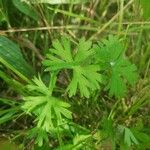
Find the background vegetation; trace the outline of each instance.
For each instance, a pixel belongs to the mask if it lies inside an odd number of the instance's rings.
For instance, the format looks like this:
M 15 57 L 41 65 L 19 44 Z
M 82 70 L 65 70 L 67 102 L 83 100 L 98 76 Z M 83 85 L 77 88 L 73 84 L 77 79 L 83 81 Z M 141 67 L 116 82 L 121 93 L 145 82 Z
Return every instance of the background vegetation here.
M 131 149 L 148 150 L 150 147 L 150 62 L 150 1 L 148 0 L 0 0 L 0 108 L 0 149 L 4 150 L 7 149 L 36 149 L 47 150 L 52 149 L 63 150 L 105 149 L 103 150 L 120 149 L 127 150 Z M 45 72 L 42 63 L 46 58 L 46 54 L 49 53 L 49 48 L 54 47 L 53 41 L 62 39 L 62 37 L 66 37 L 73 45 L 77 46 L 83 36 L 87 40 L 91 40 L 94 44 L 99 41 L 109 40 L 106 46 L 112 41 L 107 38 L 112 37 L 117 40 L 117 45 L 113 45 L 112 50 L 119 45 L 119 41 L 123 43 L 125 54 L 129 61 L 136 65 L 138 76 L 137 83 L 133 86 L 127 85 L 127 91 L 125 95 L 117 97 L 110 94 L 102 85 L 101 89 L 91 92 L 90 96 L 84 93 L 82 97 L 79 91 L 73 96 L 69 98 L 66 88 L 71 76 L 66 69 L 60 71 L 56 78 L 57 71 L 52 73 L 50 78 L 49 72 Z M 49 91 L 53 91 L 53 95 L 66 101 L 51 105 L 58 110 L 55 113 L 58 118 L 57 113 L 63 111 L 65 116 L 68 120 L 72 118 L 72 121 L 67 121 L 67 124 L 60 128 L 54 128 L 49 131 L 49 125 L 46 125 L 46 132 L 43 127 L 37 120 L 42 120 L 42 116 L 37 112 L 32 113 L 32 110 L 35 105 L 34 98 L 40 93 L 45 94 L 47 89 L 44 85 L 48 85 L 49 80 L 56 82 L 56 87 L 50 82 Z M 29 104 L 23 101 L 31 101 Z M 116 81 L 115 89 L 118 86 Z M 58 67 L 54 65 L 54 70 Z M 53 122 L 55 125 L 58 120 Z

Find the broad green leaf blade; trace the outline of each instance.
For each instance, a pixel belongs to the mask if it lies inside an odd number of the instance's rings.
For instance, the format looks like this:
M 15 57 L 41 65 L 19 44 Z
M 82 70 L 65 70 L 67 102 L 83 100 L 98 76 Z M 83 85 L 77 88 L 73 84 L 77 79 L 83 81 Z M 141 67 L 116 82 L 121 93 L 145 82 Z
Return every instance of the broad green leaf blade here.
M 21 12 L 28 16 L 36 21 L 38 21 L 39 18 L 35 10 L 29 5 L 23 1 L 21 0 L 13 0 L 13 3 L 16 8 Z
M 87 2 L 90 0 L 28 0 L 31 2 L 43 3 L 54 4 L 52 5 L 57 4 L 75 4 Z
M 140 3 L 142 7 L 143 11 L 143 17 L 146 19 L 150 19 L 150 1 L 148 0 L 140 0 Z
M 7 38 L 3 36 L 0 36 L 0 62 L 4 65 L 10 69 L 15 73 L 21 78 L 26 81 L 29 82 L 29 79 L 27 78 L 31 78 L 33 74 L 32 68 L 29 66 L 23 57 L 23 56 L 18 46 Z

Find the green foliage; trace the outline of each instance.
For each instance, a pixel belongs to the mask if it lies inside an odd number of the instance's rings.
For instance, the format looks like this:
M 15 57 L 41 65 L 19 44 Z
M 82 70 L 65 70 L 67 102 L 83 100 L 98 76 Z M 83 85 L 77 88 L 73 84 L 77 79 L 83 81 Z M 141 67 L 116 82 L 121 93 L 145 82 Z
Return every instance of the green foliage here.
M 53 42 L 53 48 L 49 50 L 51 52 L 47 56 L 48 59 L 43 61 L 43 63 L 47 68 L 45 69 L 51 71 L 65 69 L 69 69 L 73 71 L 72 79 L 70 83 L 67 88 L 70 97 L 76 94 L 79 87 L 81 96 L 89 97 L 91 92 L 100 88 L 100 84 L 105 82 L 104 75 L 110 78 L 106 87 L 109 91 L 110 96 L 115 96 L 119 98 L 124 97 L 127 91 L 126 83 L 127 81 L 130 85 L 134 85 L 137 79 L 136 66 L 132 64 L 126 59 L 124 57 L 124 48 L 122 44 L 117 37 L 109 36 L 109 40 L 104 40 L 100 43 L 94 47 L 93 47 L 91 42 L 84 39 L 80 40 L 74 53 L 71 50 L 71 45 L 69 40 L 65 38 L 62 38 L 61 41 L 57 40 Z M 95 56 L 97 63 L 93 61 Z M 100 74 L 100 71 L 103 71 L 103 74 Z M 90 60 L 89 62 L 89 58 L 91 58 Z
M 20 10 L 20 12 L 21 12 L 28 16 L 36 21 L 38 21 L 39 18 L 36 11 L 35 12 L 31 5 L 29 5 L 23 1 L 19 0 L 12 0 L 14 5 L 15 5 L 16 8 Z
M 30 132 L 29 137 L 36 137 L 36 143 L 40 146 L 44 145 L 43 144 L 43 141 L 48 140 L 48 137 L 47 132 L 52 132 L 63 125 L 63 124 L 67 124 L 67 123 L 71 118 L 72 120 L 72 112 L 69 110 L 68 109 L 70 106 L 70 104 L 59 99 L 59 98 L 52 96 L 52 94 L 51 87 L 47 87 L 43 82 L 40 77 L 38 78 L 34 77 L 34 78 L 32 81 L 34 82 L 28 85 L 27 84 L 27 88 L 31 93 L 31 95 L 23 97 L 24 103 L 22 107 L 24 111 L 28 114 L 34 115 L 36 117 L 35 122 L 37 123 L 37 127 Z M 52 82 L 54 81 L 49 81 Z
M 133 144 L 131 143 L 138 144 L 138 142 L 136 138 L 134 136 L 130 129 L 125 127 L 124 130 L 124 143 L 128 145 L 126 146 L 130 146 L 129 147 Z
M 122 44 L 117 37 L 109 36 L 108 40 L 103 40 L 103 41 L 98 43 L 98 46 L 96 46 L 97 58 L 101 67 L 105 70 L 108 69 L 107 76 L 110 78 L 107 87 L 106 85 L 106 89 L 109 89 L 109 95 L 112 96 L 114 95 L 115 96 L 119 98 L 123 97 L 125 96 L 127 91 L 126 83 L 127 81 L 130 85 L 134 85 L 136 82 L 138 77 L 136 71 L 137 69 L 135 65 L 130 63 L 124 56 L 124 48 Z
M 28 81 L 28 78 L 33 75 L 33 71 L 32 69 L 27 63 L 23 57 L 21 51 L 17 45 L 7 38 L 3 36 L 0 36 L 0 62 L 4 64 L 4 65 L 10 69 L 20 77 L 25 80 Z
M 42 148 L 43 148 L 46 143 L 48 145 L 50 137 L 51 138 L 55 139 L 53 144 L 57 146 L 51 146 L 57 150 L 71 150 L 69 149 L 76 150 L 85 149 L 90 150 L 105 147 L 104 145 L 107 144 L 111 146 L 111 148 L 115 150 L 118 145 L 123 150 L 131 149 L 131 147 L 141 148 L 141 142 L 147 149 L 147 144 L 149 141 L 149 136 L 142 131 L 135 128 L 132 129 L 127 127 L 121 122 L 122 125 L 114 121 L 115 109 L 119 102 L 120 104 L 120 99 L 126 96 L 128 85 L 133 86 L 136 82 L 138 77 L 135 65 L 130 63 L 130 61 L 125 56 L 123 43 L 115 36 L 109 36 L 107 40 L 103 40 L 95 44 L 88 40 L 81 38 L 77 44 L 73 44 L 68 38 L 62 37 L 61 40 L 54 40 L 52 43 L 52 48 L 50 48 L 47 54 L 47 58 L 42 62 L 45 67 L 45 72 L 50 72 L 49 78 L 46 83 L 43 82 L 42 75 L 35 77 L 22 89 L 22 98 L 24 102 L 20 108 L 20 104 L 13 103 L 8 99 L 0 98 L 0 100 L 14 108 L 0 111 L 1 115 L 0 124 L 3 124 L 16 117 L 19 110 L 21 110 L 34 119 L 33 124 L 30 128 L 31 128 L 27 133 L 29 139 L 34 139 L 34 144 Z M 107 115 L 100 121 L 100 125 L 94 133 L 89 132 L 85 132 L 86 128 L 82 127 L 82 131 L 77 129 L 78 127 L 77 123 L 73 123 L 73 117 L 74 113 L 70 111 L 71 103 L 66 102 L 68 98 L 64 101 L 55 90 L 57 89 L 57 83 L 60 73 L 65 72 L 69 76 L 67 84 L 65 85 L 70 98 L 78 94 L 78 89 L 81 97 L 91 98 L 93 92 L 99 91 L 100 89 L 104 90 L 109 90 L 109 96 L 114 96 L 118 99 L 117 103 L 113 106 L 108 118 Z M 12 70 L 16 73 L 20 72 L 24 75 L 22 70 L 18 67 L 23 63 L 29 67 L 24 60 L 21 61 L 15 66 L 8 61 L 17 71 Z M 1 76 L 5 81 L 10 82 L 10 80 L 2 71 Z M 18 53 L 18 58 L 14 53 L 10 54 L 17 60 L 22 56 L 20 52 Z M 16 85 L 20 86 L 17 81 L 15 81 L 13 87 Z M 142 136 L 146 142 L 142 141 L 143 140 L 137 136 Z M 7 39 L 2 37 L 4 42 L 4 38 L 8 43 Z M 16 46 L 17 50 L 21 50 Z M 61 141 L 65 141 L 63 145 Z M 8 42 L 13 45 L 14 43 Z M 25 70 L 29 71 L 26 67 Z M 8 67 L 11 65 L 5 65 Z M 130 109 L 128 109 L 129 113 Z
M 67 109 L 71 106 L 68 103 L 64 102 L 58 98 L 56 97 L 51 96 L 51 92 L 50 92 L 49 88 L 47 88 L 40 78 L 39 76 L 39 79 L 35 78 L 33 80 L 34 83 L 27 86 L 27 87 L 30 91 L 36 92 L 33 94 L 35 95 L 27 96 L 23 98 L 25 102 L 23 106 L 22 107 L 26 113 L 32 113 L 36 115 L 37 127 L 42 129 L 48 132 L 49 131 L 65 123 L 65 118 L 69 119 L 73 119 L 72 118 L 71 112 Z M 43 95 L 39 95 L 39 91 L 41 94 Z
M 0 125 L 3 124 L 8 121 L 11 120 L 17 116 L 16 114 L 18 113 L 18 108 L 16 107 L 17 108 L 12 108 L 5 110 L 1 110 L 0 113 Z
M 149 108 L 150 100 L 150 62 L 149 58 L 150 54 L 149 33 L 150 26 L 149 19 L 149 0 L 140 0 L 136 1 L 130 0 L 115 0 L 111 1 L 103 0 L 99 1 L 79 0 L 0 0 L 0 101 L 0 149 L 57 150 L 99 150 L 104 149 L 119 150 L 148 150 L 150 146 L 150 130 L 149 126 L 150 122 Z M 7 142 L 2 142 L 10 140 L 11 145 Z M 13 42 L 17 41 L 19 47 Z M 139 77 L 137 74 L 138 67 Z
M 44 142 L 48 142 L 48 135 L 46 131 L 44 129 L 35 127 L 36 128 L 31 129 L 29 132 L 29 137 L 30 139 L 35 138 L 35 144 L 38 144 L 40 147 L 44 145 Z
M 64 38 L 62 38 L 61 41 L 57 40 L 53 42 L 53 46 L 54 48 L 49 50 L 50 52 L 47 56 L 48 59 L 43 61 L 43 63 L 47 68 L 46 67 L 47 72 L 49 69 L 50 71 L 64 69 L 64 68 L 69 69 L 73 71 L 72 79 L 70 83 L 67 88 L 70 97 L 76 94 L 77 93 L 77 89 L 79 88 L 81 96 L 89 97 L 91 92 L 97 89 L 99 89 L 99 83 L 103 82 L 102 81 L 102 75 L 97 72 L 101 70 L 100 69 L 98 65 L 92 63 L 92 58 L 94 54 L 94 49 L 93 49 L 91 41 L 85 41 L 85 39 L 84 38 L 80 40 L 74 52 L 75 53 L 73 53 L 70 42 L 68 39 Z M 88 61 L 90 57 L 91 57 L 91 60 L 89 61 Z
M 15 103 L 13 99 L 0 98 L 0 105 L 2 106 L 3 104 L 7 104 L 5 105 L 9 108 L 7 109 L 1 108 L 0 113 L 0 125 L 1 125 L 7 122 L 13 120 L 11 119 L 15 119 L 18 115 L 19 113 L 20 115 L 20 106 L 16 106 L 20 104 L 16 102 Z

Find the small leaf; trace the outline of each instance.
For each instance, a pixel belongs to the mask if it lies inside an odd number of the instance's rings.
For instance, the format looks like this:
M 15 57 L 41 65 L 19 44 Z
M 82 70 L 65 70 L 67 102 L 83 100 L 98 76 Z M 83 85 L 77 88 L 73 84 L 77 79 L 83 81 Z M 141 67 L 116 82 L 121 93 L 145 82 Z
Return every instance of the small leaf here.
M 36 21 L 38 21 L 39 18 L 36 12 L 31 6 L 32 5 L 30 5 L 26 3 L 22 0 L 12 0 L 14 5 L 18 10 L 31 18 Z
M 103 40 L 100 44 L 99 42 L 97 47 L 96 45 L 95 47 L 97 59 L 101 68 L 105 71 L 105 75 L 108 76 L 108 84 L 105 89 L 109 89 L 109 94 L 110 96 L 114 96 L 118 98 L 120 98 L 124 97 L 127 91 L 127 83 L 128 83 L 133 86 L 136 82 L 138 78 L 137 69 L 135 65 L 130 63 L 124 56 L 124 48 L 122 44 L 117 37 L 113 36 L 109 36 L 108 40 Z
M 50 91 L 46 86 L 41 79 L 40 75 L 39 78 L 34 77 L 32 80 L 33 82 L 33 84 L 29 84 L 27 85 L 27 89 L 30 91 L 35 91 L 45 95 L 50 95 Z
M 136 138 L 134 136 L 130 129 L 125 127 L 124 130 L 124 141 L 129 147 L 133 144 L 131 143 L 138 144 L 138 142 Z
M 48 135 L 46 131 L 41 128 L 35 128 L 37 127 L 33 128 L 29 131 L 29 138 L 32 138 L 30 139 L 35 138 L 35 144 L 39 144 L 37 145 L 40 146 L 40 147 L 44 145 L 43 144 L 44 142 L 48 142 L 49 138 L 48 140 Z
M 33 95 L 24 97 L 24 99 L 23 97 L 24 103 L 22 107 L 25 112 L 30 114 L 34 114 L 36 116 L 37 126 L 38 128 L 42 128 L 44 130 L 48 132 L 61 125 L 67 122 L 67 120 L 72 119 L 72 112 L 68 109 L 70 106 L 70 104 L 56 97 L 53 97 L 51 92 L 49 92 L 49 88 L 51 88 L 50 86 L 48 89 L 39 76 L 39 79 L 35 78 L 32 80 L 34 81 L 33 83 L 28 85 L 27 88 L 28 89 L 31 91 L 29 92 L 33 91 Z

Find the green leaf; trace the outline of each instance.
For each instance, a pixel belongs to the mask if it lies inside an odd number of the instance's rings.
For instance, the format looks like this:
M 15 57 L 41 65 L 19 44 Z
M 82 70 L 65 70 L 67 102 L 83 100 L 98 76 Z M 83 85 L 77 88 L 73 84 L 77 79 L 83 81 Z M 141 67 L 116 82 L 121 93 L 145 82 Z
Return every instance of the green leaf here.
M 0 102 L 1 102 L 8 105 L 13 106 L 16 104 L 18 104 L 18 102 L 17 102 L 12 99 L 2 98 L 0 96 Z
M 0 62 L 4 65 L 10 69 L 20 77 L 28 82 L 29 82 L 28 78 L 31 78 L 33 74 L 33 72 L 31 68 L 27 63 L 23 57 L 21 52 L 18 46 L 7 38 L 3 36 L 0 36 Z
M 0 146 L 1 150 L 16 150 L 20 149 L 18 145 L 16 144 L 15 144 L 9 140 L 5 138 L 1 138 L 0 142 Z
M 124 143 L 126 143 L 129 147 L 133 144 L 131 143 L 138 144 L 138 141 L 137 140 L 134 136 L 130 129 L 125 127 L 124 130 Z
M 148 0 L 140 0 L 140 3 L 142 7 L 143 11 L 143 15 L 145 19 L 150 19 L 150 1 Z
M 49 141 L 47 132 L 41 128 L 35 128 L 37 127 L 33 128 L 29 131 L 29 138 L 32 138 L 30 139 L 35 138 L 35 144 L 39 144 L 37 145 L 41 147 L 42 145 L 43 147 L 43 145 L 44 142 L 48 142 Z
M 98 42 L 98 46 L 94 47 L 96 48 L 97 56 L 99 60 L 100 61 L 106 63 L 113 64 L 120 56 L 123 53 L 124 49 L 124 48 L 122 44 L 117 37 L 110 35 L 109 34 L 108 40 L 105 39 L 100 42 Z
M 132 131 L 135 136 L 141 144 L 148 143 L 146 144 L 150 143 L 150 136 L 147 134 L 141 131 L 137 130 L 133 128 Z
M 37 127 L 40 128 L 45 129 L 43 130 L 49 131 L 54 128 L 58 126 L 63 124 L 64 122 L 64 118 L 71 119 L 72 119 L 72 113 L 67 109 L 71 106 L 67 103 L 62 101 L 57 98 L 53 97 L 49 97 L 43 96 L 44 97 L 38 96 L 29 96 L 24 98 L 25 103 L 22 108 L 28 113 L 32 113 L 36 115 L 37 117 Z M 55 125 L 55 121 L 57 122 Z
M 31 5 L 28 4 L 21 0 L 12 0 L 15 7 L 21 12 L 28 16 L 36 21 L 40 20 L 39 19 L 39 18 L 36 12 Z
M 42 3 L 55 4 L 74 4 L 87 2 L 89 0 L 29 0 L 30 2 L 34 3 L 32 2 Z M 25 0 L 27 1 L 28 1 L 28 0 Z
M 94 54 L 94 49 L 92 47 L 92 42 L 91 41 L 87 41 L 83 38 L 81 38 L 77 47 L 77 52 L 75 56 L 75 62 L 81 62 L 85 61 L 89 58 Z
M 130 129 L 124 126 L 120 125 L 118 127 L 119 130 L 117 131 L 119 131 L 121 135 L 123 135 L 124 138 L 122 146 L 125 148 L 126 147 L 130 148 L 133 144 L 138 145 L 139 143 L 135 136 Z
M 135 65 L 131 64 L 128 60 L 123 60 L 125 59 L 122 58 L 118 59 L 115 63 L 113 67 L 112 65 L 112 75 L 111 77 L 108 85 L 107 88 L 111 90 L 109 92 L 110 96 L 116 95 L 115 96 L 120 98 L 121 97 L 125 96 L 126 92 L 127 92 L 126 81 L 131 85 L 134 85 L 136 83 L 138 76 L 136 72 L 136 70 L 137 70 Z
M 46 87 L 42 81 L 41 79 L 34 78 L 34 81 L 33 85 L 29 85 L 26 87 L 30 90 L 28 91 L 34 91 L 34 95 L 30 96 L 27 96 L 23 98 L 25 102 L 22 107 L 25 112 L 28 113 L 33 114 L 37 117 L 36 119 L 37 123 L 37 127 L 42 129 L 48 132 L 49 131 L 56 127 L 61 125 L 67 121 L 68 119 L 72 119 L 72 114 L 70 110 L 67 109 L 71 106 L 67 103 L 63 101 L 58 98 L 51 96 L 51 93 L 48 92 L 49 88 L 46 88 Z M 39 92 L 41 88 L 42 95 L 41 97 L 41 93 L 39 96 Z M 47 92 L 44 92 L 44 88 L 45 90 Z
M 19 107 L 16 107 L 12 108 L 4 110 L 0 110 L 0 125 L 8 121 L 12 120 L 17 116 L 18 108 Z
M 47 56 L 48 59 L 43 61 L 43 64 L 47 67 L 46 70 L 47 72 L 48 70 L 53 71 L 63 69 L 65 68 L 73 71 L 73 74 L 72 79 L 70 83 L 67 88 L 70 97 L 76 94 L 78 88 L 80 91 L 81 96 L 89 97 L 91 92 L 95 90 L 100 88 L 99 83 L 102 83 L 103 79 L 103 76 L 99 73 L 100 69 L 101 68 L 97 65 L 92 63 L 92 58 L 94 54 L 94 49 L 93 49 L 91 41 L 86 41 L 83 37 L 79 42 L 79 43 L 76 48 L 76 52 L 74 55 L 71 49 L 72 46 L 69 40 L 63 37 L 61 40 L 62 41 L 56 40 L 52 43 L 53 47 L 51 50 L 50 48 L 50 52 Z
M 35 91 L 40 93 L 44 95 L 50 95 L 50 91 L 49 88 L 46 87 L 46 86 L 41 79 L 40 75 L 39 78 L 34 77 L 32 80 L 33 81 L 33 85 L 32 83 L 27 85 L 27 89 L 30 91 Z
M 95 46 L 96 54 L 97 52 L 97 61 L 98 61 L 100 66 L 103 66 L 103 70 L 105 71 L 105 75 L 108 76 L 109 79 L 108 84 L 105 89 L 109 89 L 109 94 L 110 96 L 114 96 L 119 98 L 124 97 L 127 91 L 127 83 L 128 83 L 133 86 L 136 82 L 138 77 L 138 75 L 136 71 L 137 69 L 135 65 L 130 63 L 124 56 L 124 48 L 122 44 L 117 37 L 111 36 L 109 36 L 108 40 L 104 40 L 100 43 L 98 43 L 98 46 Z M 107 70 L 109 71 L 106 71 Z

